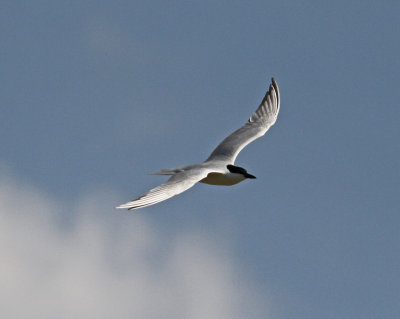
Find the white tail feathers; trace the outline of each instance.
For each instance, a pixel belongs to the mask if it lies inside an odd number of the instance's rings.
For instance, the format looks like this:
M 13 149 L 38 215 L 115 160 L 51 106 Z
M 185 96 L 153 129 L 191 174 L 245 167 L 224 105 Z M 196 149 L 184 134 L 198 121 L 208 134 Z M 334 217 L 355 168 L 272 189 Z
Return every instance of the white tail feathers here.
M 182 171 L 181 169 L 175 168 L 173 169 L 160 169 L 160 171 L 159 172 L 151 173 L 153 175 L 173 175 Z

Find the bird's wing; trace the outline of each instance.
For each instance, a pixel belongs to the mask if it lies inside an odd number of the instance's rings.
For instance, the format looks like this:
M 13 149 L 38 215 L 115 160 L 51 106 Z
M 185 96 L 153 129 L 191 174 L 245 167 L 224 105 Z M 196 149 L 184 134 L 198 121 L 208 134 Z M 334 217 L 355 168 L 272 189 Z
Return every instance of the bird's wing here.
M 193 186 L 202 179 L 206 177 L 211 171 L 203 168 L 201 169 L 185 171 L 180 172 L 170 177 L 167 182 L 151 190 L 147 193 L 133 200 L 121 205 L 120 205 L 115 208 L 121 208 L 136 209 L 152 205 L 160 202 L 172 197 L 185 191 Z
M 211 154 L 207 160 L 207 161 L 214 160 L 222 160 L 233 164 L 240 151 L 247 145 L 256 139 L 264 135 L 267 131 L 276 121 L 279 112 L 280 104 L 280 95 L 278 86 L 274 78 L 272 78 L 272 82 L 267 92 L 260 105 L 252 115 L 244 126 L 234 132 L 222 141 Z

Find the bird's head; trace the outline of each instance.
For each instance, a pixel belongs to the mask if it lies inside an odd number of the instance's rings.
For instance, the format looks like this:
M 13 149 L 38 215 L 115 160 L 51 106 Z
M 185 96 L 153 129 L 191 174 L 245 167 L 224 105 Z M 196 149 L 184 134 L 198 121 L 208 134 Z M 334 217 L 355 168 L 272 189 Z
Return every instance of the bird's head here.
M 246 178 L 253 179 L 257 178 L 255 176 L 248 173 L 244 168 L 232 165 L 227 165 L 227 169 L 232 173 L 235 173 L 243 175 Z

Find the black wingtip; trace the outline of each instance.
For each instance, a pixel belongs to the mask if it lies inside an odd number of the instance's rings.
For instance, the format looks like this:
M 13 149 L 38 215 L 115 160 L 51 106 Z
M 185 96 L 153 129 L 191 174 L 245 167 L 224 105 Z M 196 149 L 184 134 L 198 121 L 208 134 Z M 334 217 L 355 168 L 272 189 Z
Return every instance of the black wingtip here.
M 271 80 L 272 84 L 270 85 L 273 86 L 277 92 L 277 90 L 278 86 L 276 81 L 274 77 L 272 77 Z
M 278 104 L 278 109 L 280 105 L 280 93 L 278 85 L 274 77 L 271 78 L 272 83 L 271 86 L 273 86 L 274 89 L 276 93 Z

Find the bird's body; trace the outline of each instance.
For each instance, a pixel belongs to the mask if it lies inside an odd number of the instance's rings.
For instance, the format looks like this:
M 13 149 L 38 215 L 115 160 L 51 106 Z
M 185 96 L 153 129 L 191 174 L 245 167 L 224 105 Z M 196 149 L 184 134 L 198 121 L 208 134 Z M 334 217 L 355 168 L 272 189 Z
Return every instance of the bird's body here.
M 144 195 L 127 203 L 116 207 L 121 208 L 136 209 L 155 204 L 178 194 L 188 189 L 198 182 L 207 184 L 216 185 L 229 186 L 234 185 L 248 178 L 253 179 L 256 177 L 246 172 L 244 168 L 234 166 L 234 162 L 239 152 L 247 145 L 256 139 L 264 135 L 267 131 L 275 122 L 279 113 L 280 103 L 280 97 L 278 85 L 274 79 L 267 92 L 260 105 L 249 119 L 246 124 L 234 132 L 222 141 L 211 154 L 207 160 L 202 163 L 170 169 L 162 169 L 154 175 L 171 175 L 167 182 L 151 190 Z
M 227 172 L 229 173 L 222 173 L 212 172 L 207 175 L 207 177 L 199 181 L 201 183 L 212 185 L 227 186 L 231 186 L 236 184 L 246 179 L 242 174 Z
M 209 172 L 206 177 L 205 177 L 197 182 L 213 185 L 228 186 L 235 185 L 247 178 L 241 173 L 229 170 L 227 166 L 231 167 L 232 165 L 226 165 L 226 163 L 222 161 L 205 161 L 205 162 L 198 164 L 186 166 L 178 168 L 170 169 L 163 169 L 159 172 L 153 174 L 156 175 L 173 175 L 177 174 L 181 172 L 189 171 L 194 172 Z

